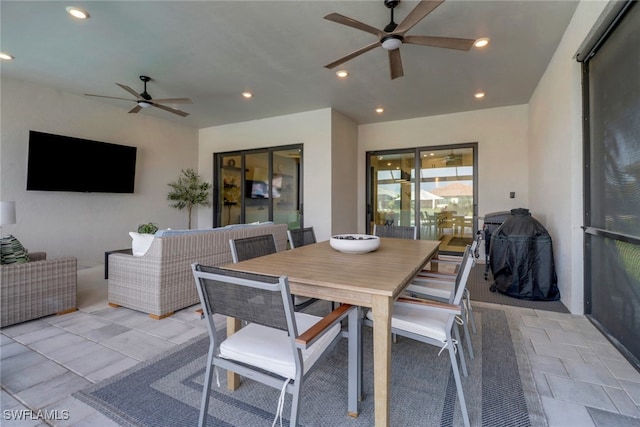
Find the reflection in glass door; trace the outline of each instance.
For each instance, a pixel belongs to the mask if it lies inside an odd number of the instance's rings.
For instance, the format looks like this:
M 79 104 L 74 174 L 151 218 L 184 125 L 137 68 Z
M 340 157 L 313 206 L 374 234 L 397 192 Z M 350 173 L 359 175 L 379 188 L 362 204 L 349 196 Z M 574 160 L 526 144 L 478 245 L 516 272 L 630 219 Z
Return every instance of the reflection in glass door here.
M 445 147 L 426 147 L 407 150 L 372 152 L 368 153 L 369 188 L 368 223 L 372 232 L 372 224 L 401 225 L 418 225 L 420 239 L 441 240 L 440 251 L 452 253 L 462 253 L 466 245 L 472 242 L 477 226 L 475 190 L 475 171 L 477 143 Z

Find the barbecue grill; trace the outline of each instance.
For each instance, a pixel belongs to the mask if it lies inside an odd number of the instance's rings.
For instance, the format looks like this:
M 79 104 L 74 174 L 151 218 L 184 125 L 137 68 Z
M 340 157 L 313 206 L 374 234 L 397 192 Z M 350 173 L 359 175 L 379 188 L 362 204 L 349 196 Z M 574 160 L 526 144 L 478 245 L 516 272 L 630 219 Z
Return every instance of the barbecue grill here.
M 485 266 L 484 279 L 488 281 L 489 261 L 490 253 L 491 235 L 507 218 L 511 216 L 511 211 L 500 211 L 498 212 L 488 213 L 484 215 L 483 232 L 483 236 L 485 243 Z

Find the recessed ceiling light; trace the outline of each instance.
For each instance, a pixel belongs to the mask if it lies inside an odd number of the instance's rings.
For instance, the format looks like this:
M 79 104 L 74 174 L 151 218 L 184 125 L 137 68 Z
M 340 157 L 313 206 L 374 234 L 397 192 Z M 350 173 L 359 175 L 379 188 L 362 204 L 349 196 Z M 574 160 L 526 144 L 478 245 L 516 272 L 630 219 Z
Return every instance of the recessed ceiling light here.
M 252 98 L 253 94 L 250 92 L 249 92 L 246 91 L 242 93 L 242 96 L 246 98 Z
M 66 11 L 72 16 L 78 19 L 83 19 L 81 20 L 87 19 L 90 17 L 89 13 L 85 10 L 81 8 L 70 6 L 66 8 Z
M 479 48 L 486 47 L 489 43 L 489 38 L 480 38 L 475 41 L 474 46 Z
M 13 56 L 3 52 L 0 52 L 0 59 L 7 60 L 11 60 L 15 58 Z
M 340 78 L 346 78 L 348 76 L 348 72 L 345 70 L 340 70 L 336 72 L 336 75 Z
M 485 97 L 485 93 L 483 92 L 478 92 L 474 94 L 474 97 L 478 99 L 481 99 Z
M 375 109 L 375 112 L 379 114 L 383 113 L 384 111 L 385 110 L 381 107 L 379 107 Z

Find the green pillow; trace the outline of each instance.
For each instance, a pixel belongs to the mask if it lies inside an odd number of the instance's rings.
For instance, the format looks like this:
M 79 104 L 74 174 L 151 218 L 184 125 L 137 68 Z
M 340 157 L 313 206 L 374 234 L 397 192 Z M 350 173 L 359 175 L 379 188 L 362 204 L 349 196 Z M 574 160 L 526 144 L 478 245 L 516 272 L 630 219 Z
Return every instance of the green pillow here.
M 25 263 L 29 261 L 27 250 L 22 245 L 13 235 L 8 235 L 0 238 L 0 264 Z

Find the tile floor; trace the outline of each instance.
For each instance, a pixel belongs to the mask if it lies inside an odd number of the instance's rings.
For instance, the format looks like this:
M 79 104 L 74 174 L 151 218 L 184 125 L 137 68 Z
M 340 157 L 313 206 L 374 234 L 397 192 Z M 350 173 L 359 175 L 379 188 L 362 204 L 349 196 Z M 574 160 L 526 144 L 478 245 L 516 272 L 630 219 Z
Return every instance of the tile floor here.
M 97 288 L 90 302 L 79 303 L 80 311 L 61 316 L 52 316 L 4 328 L 0 332 L 0 353 L 2 426 L 115 426 L 114 422 L 71 396 L 74 392 L 118 373 L 206 332 L 205 325 L 194 312 L 195 306 L 178 312 L 173 316 L 159 321 L 129 309 L 105 307 L 105 294 L 101 299 L 94 296 L 104 288 Z M 527 363 L 531 366 L 549 426 L 617 426 L 640 426 L 640 375 L 591 324 L 585 317 L 537 310 L 499 306 L 518 322 L 527 351 Z M 34 419 L 42 409 L 58 420 Z M 81 275 L 79 271 L 79 296 L 81 292 Z M 103 280 L 94 280 L 100 286 L 105 286 Z M 22 420 L 10 419 L 21 416 Z

